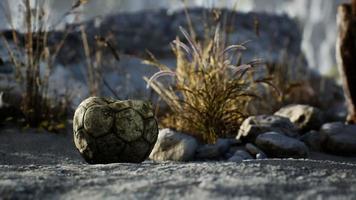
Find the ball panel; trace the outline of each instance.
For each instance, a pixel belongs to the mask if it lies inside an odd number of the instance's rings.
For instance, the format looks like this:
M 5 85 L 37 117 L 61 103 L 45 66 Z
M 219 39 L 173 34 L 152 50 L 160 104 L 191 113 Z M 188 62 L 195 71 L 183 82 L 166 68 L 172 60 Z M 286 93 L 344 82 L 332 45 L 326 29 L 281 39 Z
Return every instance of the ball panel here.
M 146 119 L 144 123 L 145 123 L 144 133 L 143 136 L 145 140 L 146 140 L 151 144 L 156 142 L 157 141 L 158 133 L 158 124 L 155 118 L 148 118 L 150 119 Z
M 93 138 L 92 138 L 87 134 L 86 134 L 84 130 L 80 130 L 74 134 L 74 142 L 76 147 L 80 153 L 84 158 L 87 162 L 91 163 L 94 158 L 95 160 L 95 151 L 96 153 L 95 142 Z
M 79 106 L 76 110 L 74 115 L 73 122 L 73 129 L 76 133 L 80 128 L 83 128 L 84 124 L 84 117 L 86 110 L 86 108 L 82 106 Z
M 138 101 L 132 100 L 130 101 L 129 102 L 130 106 L 142 115 L 143 118 L 149 118 L 154 116 L 153 109 L 151 103 L 147 101 Z
M 140 138 L 143 132 L 144 127 L 142 118 L 135 110 L 131 109 L 127 109 L 116 113 L 115 120 L 115 126 L 119 137 L 128 142 L 131 142 Z
M 101 157 L 100 157 L 103 163 L 117 162 L 120 161 L 120 156 L 125 146 L 125 143 L 118 138 L 114 133 L 110 133 L 107 135 L 96 139 L 96 144 L 100 153 Z
M 152 144 L 151 146 L 149 143 L 142 139 L 135 141 L 128 144 L 126 146 L 120 157 L 120 161 L 123 162 L 139 163 L 144 161 L 149 155 L 149 153 L 148 153 L 151 149 Z
M 90 107 L 94 105 L 107 105 L 108 103 L 108 102 L 105 98 L 95 97 L 90 97 L 84 100 L 84 101 L 80 103 L 79 107 L 83 106 L 84 107 L 88 109 Z
M 84 127 L 86 131 L 92 135 L 92 136 L 97 137 L 104 135 L 109 132 L 113 125 L 114 119 L 111 109 L 107 106 L 92 106 L 85 112 L 84 121 Z
M 130 104 L 126 101 L 116 101 L 116 102 L 109 104 L 109 107 L 113 110 L 117 112 L 119 112 L 130 108 Z

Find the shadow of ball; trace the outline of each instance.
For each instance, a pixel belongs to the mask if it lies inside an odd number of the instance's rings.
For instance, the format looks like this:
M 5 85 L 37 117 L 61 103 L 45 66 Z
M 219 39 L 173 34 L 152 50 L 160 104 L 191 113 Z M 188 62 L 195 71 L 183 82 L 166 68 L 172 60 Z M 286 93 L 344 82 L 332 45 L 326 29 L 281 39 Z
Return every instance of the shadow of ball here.
M 149 102 L 134 100 L 121 101 L 109 98 L 90 97 L 82 102 L 75 111 L 73 122 L 74 142 L 76 147 L 82 156 L 88 163 L 93 164 L 122 163 L 139 163 L 147 159 L 153 148 L 157 140 L 158 134 L 158 125 L 153 113 L 152 107 Z

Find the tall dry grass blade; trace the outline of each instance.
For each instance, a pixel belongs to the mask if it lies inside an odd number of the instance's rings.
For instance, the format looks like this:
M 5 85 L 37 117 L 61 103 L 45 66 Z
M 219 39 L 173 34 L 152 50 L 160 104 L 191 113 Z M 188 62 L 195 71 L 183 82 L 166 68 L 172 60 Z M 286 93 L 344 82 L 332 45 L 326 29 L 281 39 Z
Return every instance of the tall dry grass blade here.
M 177 46 L 176 48 L 178 47 L 183 49 L 187 55 L 191 57 L 192 59 L 192 56 L 193 58 L 192 53 L 189 47 L 178 39 L 177 39 L 173 41 L 173 44 Z
M 200 59 L 202 55 L 201 55 L 202 53 L 199 48 L 197 44 L 193 39 L 187 32 L 183 27 L 179 27 L 179 28 L 181 32 L 187 40 L 189 43 L 193 51 L 193 55 L 195 55 L 199 57 Z
M 147 85 L 146 87 L 148 90 L 153 81 L 157 81 L 157 79 L 161 78 L 159 77 L 168 76 L 175 77 L 176 75 L 176 73 L 172 71 L 160 71 L 151 76 L 151 78 L 147 81 Z
M 226 48 L 223 52 L 223 54 L 226 54 L 231 52 L 232 51 L 243 51 L 248 49 L 244 46 L 242 45 L 230 45 L 230 46 Z
M 80 28 L 82 41 L 84 51 L 86 59 L 87 67 L 88 78 L 87 82 L 90 90 L 90 94 L 93 95 L 93 96 L 98 94 L 98 89 L 97 84 L 95 80 L 95 71 L 94 67 L 92 63 L 91 57 L 91 53 L 89 43 L 85 29 L 86 28 L 82 25 Z

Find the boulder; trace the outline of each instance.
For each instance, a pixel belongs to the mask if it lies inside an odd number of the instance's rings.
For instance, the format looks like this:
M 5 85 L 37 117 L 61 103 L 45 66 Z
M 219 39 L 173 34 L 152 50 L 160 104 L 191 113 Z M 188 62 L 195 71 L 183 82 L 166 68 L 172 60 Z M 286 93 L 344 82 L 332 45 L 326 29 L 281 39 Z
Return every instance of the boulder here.
M 150 93 L 146 89 L 146 82 L 141 78 L 144 76 L 149 77 L 158 70 L 154 67 L 143 66 L 141 58 L 147 58 L 147 50 L 153 53 L 156 58 L 169 66 L 174 67 L 176 62 L 174 53 L 171 49 L 171 42 L 176 39 L 177 35 L 185 42 L 184 38 L 179 29 L 183 27 L 188 30 L 190 26 L 184 9 L 176 10 L 172 12 L 163 9 L 132 12 L 116 13 L 94 19 L 89 19 L 79 24 L 68 24 L 65 31 L 57 30 L 48 34 L 48 46 L 55 48 L 66 37 L 66 41 L 56 56 L 53 72 L 57 76 L 61 75 L 56 68 L 65 66 L 65 78 L 59 80 L 68 80 L 67 82 L 59 81 L 55 83 L 50 82 L 54 89 L 65 89 L 64 85 L 76 90 L 68 92 L 76 94 L 80 91 L 81 99 L 72 105 L 78 105 L 83 98 L 88 96 L 85 76 L 82 75 L 87 73 L 86 55 L 82 49 L 82 38 L 79 26 L 85 26 L 89 45 L 99 51 L 91 51 L 92 59 L 95 59 L 96 53 L 101 52 L 103 56 L 100 71 L 106 83 L 99 85 L 100 94 L 107 96 L 117 96 L 121 99 L 144 98 L 150 97 Z M 241 44 L 248 40 L 254 40 L 245 46 L 249 47 L 244 52 L 244 59 L 248 61 L 259 56 L 269 63 L 281 63 L 281 54 L 287 51 L 291 65 L 300 61 L 306 64 L 301 48 L 302 36 L 297 21 L 285 15 L 281 16 L 269 13 L 250 13 L 238 12 L 228 9 L 218 10 L 220 18 L 220 24 L 229 24 L 228 36 L 230 45 Z M 187 8 L 198 38 L 205 38 L 207 26 L 202 21 L 216 21 L 215 16 L 205 14 L 210 12 L 208 8 Z M 0 40 L 0 57 L 3 58 L 4 64 L 9 63 L 11 59 L 2 40 Z M 17 47 L 13 41 L 13 30 L 1 32 L 12 47 Z M 98 34 L 109 41 L 111 48 L 105 48 L 95 39 Z M 259 28 L 260 33 L 257 37 L 254 23 L 257 18 L 259 22 Z M 17 32 L 19 42 L 23 41 L 27 35 Z M 0 72 L 10 73 L 9 69 L 0 67 Z M 114 57 L 114 52 L 120 54 L 120 62 Z M 108 85 L 117 93 L 114 95 Z M 303 68 L 306 68 L 304 64 L 300 64 Z
M 315 131 L 311 131 L 305 134 L 300 138 L 302 142 L 303 142 L 311 149 L 309 150 L 318 151 L 322 151 L 322 144 L 323 138 L 321 134 L 319 132 Z
M 252 116 L 248 118 L 244 121 L 240 127 L 239 133 L 238 134 L 236 138 L 239 139 L 248 141 L 253 143 L 258 135 L 268 132 L 277 132 L 292 137 L 296 137 L 298 136 L 297 127 L 287 118 L 279 116 L 271 115 L 260 115 L 258 116 Z
M 356 158 L 356 125 L 346 125 L 339 122 L 335 123 L 332 123 L 324 124 L 321 129 L 321 133 L 323 137 L 322 147 L 326 151 L 333 154 L 345 156 L 355 156 Z
M 304 132 L 307 131 L 314 130 L 318 130 L 323 123 L 324 121 L 324 117 L 322 112 L 317 108 L 311 106 L 305 105 L 295 104 L 297 105 L 289 105 L 280 109 L 280 110 L 275 113 L 275 115 L 285 117 L 287 118 L 298 127 L 298 129 Z
M 235 139 L 227 139 L 219 138 L 215 144 L 206 144 L 199 147 L 198 148 L 196 151 L 196 153 L 195 158 L 201 160 L 205 160 L 205 159 L 209 160 L 214 159 L 218 159 L 222 157 L 224 157 L 225 154 L 229 149 L 231 145 L 237 144 L 238 141 Z
M 309 151 L 306 145 L 302 142 L 298 140 L 279 133 L 277 132 L 270 132 L 259 135 L 256 140 L 256 145 L 264 151 L 268 156 L 268 157 L 279 158 L 304 158 L 308 157 Z
M 169 160 L 174 161 L 189 161 L 194 159 L 195 152 L 198 147 L 198 142 L 194 137 L 181 133 L 175 131 L 170 129 L 161 129 L 159 133 L 157 141 L 149 157 L 151 159 L 157 161 L 165 161 Z
M 172 56 L 170 43 L 176 38 L 177 34 L 181 37 L 179 27 L 189 28 L 190 26 L 186 16 L 185 10 L 178 10 L 171 12 L 163 9 L 161 10 L 151 10 L 129 13 L 119 13 L 102 17 L 101 23 L 96 23 L 97 19 L 88 20 L 84 22 L 89 44 L 92 46 L 96 44 L 95 37 L 98 33 L 105 38 L 110 38 L 115 37 L 115 40 L 110 40 L 112 46 L 122 53 L 146 56 L 146 49 L 153 53 L 158 58 Z M 248 13 L 238 12 L 228 9 L 218 10 L 220 17 L 217 22 L 229 24 L 228 39 L 228 44 L 238 44 L 251 39 L 255 42 L 248 43 L 248 50 L 244 52 L 244 57 L 248 60 L 258 57 L 264 57 L 268 63 L 279 63 L 282 52 L 287 51 L 289 57 L 288 61 L 295 63 L 295 60 L 307 62 L 299 56 L 303 54 L 301 48 L 302 36 L 297 21 L 285 15 L 282 16 L 265 13 Z M 69 30 L 76 30 L 69 33 L 67 37 L 67 42 L 58 55 L 58 61 L 62 64 L 76 63 L 86 56 L 78 49 L 82 44 L 80 32 L 78 30 L 79 24 L 67 25 Z M 190 19 L 198 38 L 205 37 L 207 27 L 201 22 L 205 21 L 218 20 L 212 15 L 205 15 L 210 12 L 208 8 L 188 8 Z M 49 36 L 50 44 L 57 44 L 63 37 L 67 33 L 57 31 Z M 254 19 L 258 19 L 260 23 L 259 36 L 257 36 L 254 24 Z M 110 54 L 109 49 L 105 49 L 105 54 Z M 10 31 L 8 39 L 12 39 Z

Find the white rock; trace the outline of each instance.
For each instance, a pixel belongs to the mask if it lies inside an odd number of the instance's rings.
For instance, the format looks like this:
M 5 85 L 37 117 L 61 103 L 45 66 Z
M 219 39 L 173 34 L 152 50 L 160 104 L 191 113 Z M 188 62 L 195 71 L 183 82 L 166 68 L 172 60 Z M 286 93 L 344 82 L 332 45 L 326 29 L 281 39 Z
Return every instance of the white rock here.
M 324 117 L 321 111 L 317 108 L 311 106 L 305 105 L 301 105 L 298 104 L 294 105 L 289 105 L 278 110 L 275 114 L 276 115 L 288 118 L 293 123 L 301 130 L 303 131 L 318 130 L 322 124 L 324 120 Z
M 165 161 L 169 160 L 174 161 L 186 161 L 193 160 L 198 144 L 197 140 L 191 136 L 168 129 L 161 129 L 159 133 L 157 141 L 149 157 L 151 159 L 157 161 Z

